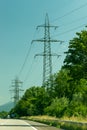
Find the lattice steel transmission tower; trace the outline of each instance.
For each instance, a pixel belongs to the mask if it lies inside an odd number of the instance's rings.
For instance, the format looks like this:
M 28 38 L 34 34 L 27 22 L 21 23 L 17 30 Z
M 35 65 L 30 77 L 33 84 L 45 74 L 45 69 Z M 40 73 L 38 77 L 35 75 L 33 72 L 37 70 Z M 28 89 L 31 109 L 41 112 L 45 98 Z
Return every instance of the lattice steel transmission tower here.
M 43 56 L 43 82 L 42 86 L 46 87 L 47 88 L 52 87 L 53 83 L 52 76 L 52 56 L 59 56 L 57 57 L 61 56 L 55 53 L 52 54 L 51 51 L 51 43 L 54 42 L 62 42 L 62 41 L 51 39 L 50 34 L 50 28 L 55 28 L 55 29 L 59 26 L 54 26 L 50 25 L 49 20 L 48 14 L 46 14 L 45 20 L 45 24 L 43 25 L 37 26 L 37 29 L 41 27 L 44 28 L 44 38 L 35 40 L 32 40 L 32 42 L 43 42 L 44 44 L 44 52 L 41 54 L 36 54 L 36 56 Z
M 14 81 L 12 81 L 12 85 L 13 89 L 9 90 L 14 93 L 14 96 L 11 98 L 14 98 L 14 107 L 16 105 L 20 98 L 20 92 L 24 90 L 21 89 L 22 85 L 23 82 L 19 81 L 20 80 L 16 77 Z

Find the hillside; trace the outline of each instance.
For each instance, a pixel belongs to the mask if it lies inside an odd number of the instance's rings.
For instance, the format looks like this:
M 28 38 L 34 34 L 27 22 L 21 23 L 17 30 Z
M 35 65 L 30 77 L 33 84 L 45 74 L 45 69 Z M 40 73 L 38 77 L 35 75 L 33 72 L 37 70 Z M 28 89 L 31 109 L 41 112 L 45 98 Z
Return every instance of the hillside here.
M 9 102 L 0 106 L 0 112 L 5 111 L 9 112 L 13 107 L 13 102 Z

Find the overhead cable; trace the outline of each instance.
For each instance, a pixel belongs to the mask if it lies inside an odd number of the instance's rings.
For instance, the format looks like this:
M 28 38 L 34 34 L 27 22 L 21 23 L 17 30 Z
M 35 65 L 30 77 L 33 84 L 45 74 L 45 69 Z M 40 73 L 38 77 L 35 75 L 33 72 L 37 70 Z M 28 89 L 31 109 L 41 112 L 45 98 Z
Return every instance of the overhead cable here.
M 70 32 L 77 29 L 87 25 L 87 24 L 83 24 L 81 25 L 76 27 L 66 31 L 52 36 L 52 37 L 57 36 L 59 36 Z
M 85 19 L 83 18 L 87 18 L 87 14 L 86 16 L 84 16 L 72 21 L 73 22 L 64 23 L 66 24 L 62 24 L 58 27 L 62 27 L 67 26 L 80 21 L 83 20 Z
M 32 44 L 30 44 L 30 46 L 28 50 L 27 54 L 23 63 L 19 72 L 19 76 L 20 76 L 24 68 L 28 58 L 30 53 Z
M 25 75 L 24 83 L 28 78 L 30 74 L 31 74 L 34 61 L 34 59 L 33 59 L 30 67 L 28 71 L 26 77 Z
M 57 18 L 50 22 L 54 22 L 58 20 L 63 18 L 64 17 L 69 15 L 77 11 L 86 6 L 87 6 L 87 3 L 86 3 L 82 5 L 81 6 L 70 11 L 65 14 L 64 15 Z

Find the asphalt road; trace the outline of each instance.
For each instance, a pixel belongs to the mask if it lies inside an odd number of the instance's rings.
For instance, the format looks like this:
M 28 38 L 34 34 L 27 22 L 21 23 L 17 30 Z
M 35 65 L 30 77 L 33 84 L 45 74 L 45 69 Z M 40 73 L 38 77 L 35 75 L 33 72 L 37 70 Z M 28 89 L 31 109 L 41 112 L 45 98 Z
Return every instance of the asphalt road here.
M 53 127 L 51 127 L 47 125 L 35 122 L 29 121 L 20 120 L 12 119 L 0 119 L 0 130 L 60 130 L 60 129 Z

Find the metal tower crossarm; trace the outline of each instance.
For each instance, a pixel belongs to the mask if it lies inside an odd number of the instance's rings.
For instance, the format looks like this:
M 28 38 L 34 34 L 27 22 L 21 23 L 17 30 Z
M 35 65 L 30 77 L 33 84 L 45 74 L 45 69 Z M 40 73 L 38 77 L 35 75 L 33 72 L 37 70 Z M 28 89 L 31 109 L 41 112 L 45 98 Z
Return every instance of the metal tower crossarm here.
M 57 56 L 57 57 L 61 56 L 57 54 L 52 54 L 51 51 L 51 43 L 54 42 L 55 43 L 56 42 L 60 42 L 60 43 L 63 41 L 52 39 L 51 40 L 50 33 L 50 28 L 54 28 L 55 29 L 59 26 L 51 26 L 49 22 L 48 14 L 46 14 L 45 20 L 45 24 L 38 26 L 37 25 L 37 30 L 39 27 L 43 27 L 44 29 L 44 38 L 35 40 L 32 40 L 32 44 L 34 42 L 42 42 L 44 45 L 44 50 L 42 54 L 36 54 L 36 56 L 43 56 L 43 86 L 47 88 L 48 88 L 52 87 L 53 83 L 52 82 L 52 56 Z
M 10 90 L 14 92 L 14 97 L 13 95 L 14 101 L 14 107 L 16 105 L 20 98 L 20 92 L 24 90 L 21 89 L 21 86 L 23 82 L 22 82 L 16 77 L 14 81 L 12 83 L 12 87 L 14 87 L 14 89 Z

